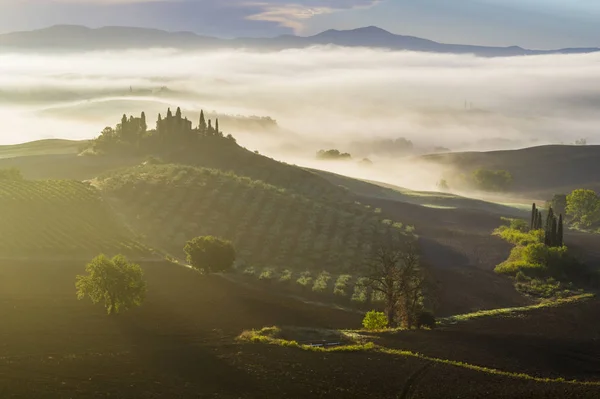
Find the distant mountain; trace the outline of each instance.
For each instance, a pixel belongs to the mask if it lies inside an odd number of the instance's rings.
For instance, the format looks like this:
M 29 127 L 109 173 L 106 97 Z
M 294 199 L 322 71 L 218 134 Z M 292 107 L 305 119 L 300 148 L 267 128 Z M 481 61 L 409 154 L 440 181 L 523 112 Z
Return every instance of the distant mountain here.
M 107 27 L 92 29 L 80 26 L 58 25 L 49 28 L 25 32 L 17 32 L 0 35 L 0 51 L 13 49 L 43 51 L 58 51 L 95 50 L 156 47 L 162 48 L 205 49 L 234 48 L 246 48 L 264 51 L 270 51 L 294 48 L 302 48 L 317 45 L 333 45 L 353 47 L 367 47 L 399 50 L 459 54 L 472 54 L 488 57 L 550 54 L 566 54 L 599 52 L 600 48 L 570 48 L 554 50 L 529 50 L 517 46 L 505 47 L 494 47 L 454 44 L 446 44 L 411 36 L 397 35 L 373 26 L 351 30 L 329 30 L 313 36 L 307 37 L 284 35 L 272 38 L 247 38 L 225 39 L 199 35 L 189 32 L 170 32 L 152 29 L 125 27 Z

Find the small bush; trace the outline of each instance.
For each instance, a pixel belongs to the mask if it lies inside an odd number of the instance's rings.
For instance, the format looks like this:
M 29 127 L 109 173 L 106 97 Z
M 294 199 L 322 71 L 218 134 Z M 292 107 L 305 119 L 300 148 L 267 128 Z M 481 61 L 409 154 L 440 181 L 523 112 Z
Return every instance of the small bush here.
M 302 273 L 301 274 L 299 278 L 298 278 L 296 282 L 304 288 L 308 287 L 312 282 L 311 272 L 307 271 Z
M 265 268 L 262 272 L 259 277 L 259 280 L 269 282 L 275 278 L 275 273 L 273 269 L 269 268 Z
M 380 330 L 385 329 L 388 325 L 388 321 L 386 316 L 383 312 L 379 312 L 374 310 L 367 312 L 364 318 L 362 323 L 364 328 L 368 330 Z
M 367 289 L 364 283 L 366 279 L 362 278 L 359 278 L 354 288 L 354 292 L 351 299 L 354 302 L 358 302 L 362 303 L 366 302 L 367 298 Z
M 344 296 L 348 296 L 349 294 L 350 284 L 350 280 L 353 278 L 349 275 L 340 275 L 336 281 L 334 288 L 334 293 L 335 295 Z
M 281 272 L 279 280 L 282 283 L 287 283 L 291 281 L 292 277 L 292 271 L 286 269 Z
M 316 292 L 325 292 L 327 289 L 330 278 L 331 280 L 331 275 L 327 271 L 323 271 L 316 279 L 312 289 Z
M 436 327 L 436 321 L 435 317 L 433 313 L 429 311 L 424 310 L 420 312 L 419 313 L 417 317 L 417 322 L 416 324 L 419 329 L 424 327 L 432 329 Z

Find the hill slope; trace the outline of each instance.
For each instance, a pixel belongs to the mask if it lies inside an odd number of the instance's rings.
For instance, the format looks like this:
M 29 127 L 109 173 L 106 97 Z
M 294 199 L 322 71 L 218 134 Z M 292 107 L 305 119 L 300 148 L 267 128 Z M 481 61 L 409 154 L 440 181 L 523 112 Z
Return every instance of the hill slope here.
M 548 199 L 555 193 L 566 193 L 578 188 L 600 189 L 600 178 L 597 172 L 600 168 L 600 146 L 580 146 L 550 145 L 516 150 L 484 152 L 473 152 L 438 154 L 423 156 L 419 160 L 444 166 L 451 170 L 468 174 L 474 170 L 481 167 L 489 169 L 501 169 L 509 171 L 513 175 L 514 184 L 510 191 L 525 196 Z
M 529 50 L 517 46 L 503 47 L 493 47 L 440 43 L 425 39 L 409 36 L 396 35 L 382 29 L 373 26 L 344 31 L 330 30 L 308 37 L 285 35 L 273 38 L 253 38 L 219 39 L 214 37 L 200 36 L 190 32 L 169 32 L 152 29 L 125 27 L 105 27 L 94 29 L 78 26 L 59 25 L 39 30 L 26 32 L 16 32 L 0 35 L 0 48 L 50 50 L 90 50 L 161 47 L 188 49 L 245 48 L 261 50 L 278 50 L 330 44 L 353 47 L 368 47 L 442 53 L 465 54 L 473 54 L 490 57 L 499 56 L 514 56 L 548 54 L 590 53 L 600 51 L 598 48 L 571 48 L 555 50 Z
M 49 181 L 3 180 L 0 185 L 0 258 L 27 257 L 36 258 L 50 256 L 65 256 L 69 257 L 92 256 L 102 252 L 113 254 L 121 252 L 133 255 L 140 255 L 147 251 L 132 240 L 130 232 L 123 228 L 95 189 L 86 184 L 74 181 Z
M 235 337 L 244 329 L 272 325 L 291 325 L 321 328 L 358 328 L 361 315 L 311 305 L 234 285 L 216 276 L 202 276 L 187 269 L 167 264 L 142 264 L 148 284 L 148 296 L 143 306 L 117 318 L 107 317 L 103 308 L 75 298 L 73 283 L 74 276 L 83 271 L 83 264 L 0 263 L 0 314 L 4 323 L 0 333 L 0 346 L 3 354 L 0 364 L 0 392 L 9 397 L 80 398 L 179 398 L 196 397 L 243 398 L 298 398 L 321 397 L 352 398 L 391 398 L 398 397 L 429 398 L 467 397 L 474 398 L 556 397 L 577 399 L 598 397 L 599 387 L 556 382 L 543 382 L 505 376 L 409 356 L 395 355 L 372 351 L 350 353 L 305 351 L 295 348 L 236 342 Z M 575 347 L 592 343 L 595 355 L 598 349 L 592 338 L 597 329 L 597 304 L 588 308 L 568 307 L 568 317 L 554 318 L 560 311 L 538 314 L 533 318 L 498 318 L 474 324 L 475 331 L 470 331 L 469 324 L 438 331 L 411 331 L 392 334 L 383 342 L 387 347 L 419 350 L 426 356 L 434 356 L 512 372 L 521 371 L 543 377 L 558 375 L 593 381 L 597 376 L 597 359 L 572 351 L 560 340 L 585 322 L 590 328 L 577 330 Z M 573 367 L 568 374 L 561 374 L 561 359 Z M 546 333 L 552 331 L 549 341 L 536 341 L 540 332 Z M 552 356 L 545 358 L 541 351 L 553 344 Z M 526 341 L 530 343 L 526 351 L 517 352 Z M 548 363 L 547 359 L 558 359 L 559 363 Z
M 350 202 L 342 202 L 317 195 L 310 196 L 231 173 L 180 165 L 152 165 L 148 164 L 119 171 L 97 179 L 95 183 L 110 198 L 115 199 L 115 205 L 137 230 L 146 236 L 149 242 L 180 256 L 186 241 L 198 235 L 217 235 L 233 241 L 242 259 L 252 264 L 284 268 L 338 271 L 359 269 L 378 242 L 390 241 L 398 243 L 412 235 L 404 227 L 389 220 L 385 223 L 373 210 Z

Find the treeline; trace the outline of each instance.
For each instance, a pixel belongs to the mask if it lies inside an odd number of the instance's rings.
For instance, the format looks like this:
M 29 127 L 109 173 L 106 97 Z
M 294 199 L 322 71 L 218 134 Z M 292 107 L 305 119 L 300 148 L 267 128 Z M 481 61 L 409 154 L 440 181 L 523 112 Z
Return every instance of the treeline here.
M 120 123 L 115 128 L 106 127 L 96 139 L 92 140 L 90 146 L 85 152 L 99 154 L 120 152 L 133 153 L 162 152 L 166 150 L 192 145 L 202 139 L 221 139 L 236 142 L 230 134 L 225 137 L 219 126 L 219 120 L 216 118 L 214 126 L 211 119 L 207 121 L 202 110 L 200 114 L 198 124 L 194 127 L 192 122 L 182 115 L 181 109 L 178 107 L 174 115 L 169 107 L 165 117 L 159 114 L 154 129 L 150 129 L 144 112 L 138 117 L 123 115 Z
M 547 217 L 545 223 L 541 212 L 534 203 L 532 206 L 531 217 L 530 230 L 544 230 L 544 245 L 551 247 L 563 247 L 564 238 L 563 215 L 559 213 L 559 217 L 557 218 L 552 207 L 549 207 Z
M 472 189 L 489 192 L 506 192 L 512 187 L 513 181 L 513 177 L 511 173 L 505 170 L 494 170 L 482 168 L 478 168 L 469 175 L 461 174 L 443 177 L 437 184 L 438 188 L 443 191 L 448 191 L 455 188 L 466 190 Z

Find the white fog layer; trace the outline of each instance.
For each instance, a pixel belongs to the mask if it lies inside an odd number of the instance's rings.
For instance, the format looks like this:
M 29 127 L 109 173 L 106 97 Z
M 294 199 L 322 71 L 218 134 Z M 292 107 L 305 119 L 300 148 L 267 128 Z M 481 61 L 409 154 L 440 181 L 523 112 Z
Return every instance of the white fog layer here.
M 159 112 L 166 112 L 166 108 L 181 106 L 184 115 L 196 123 L 200 109 L 221 114 L 268 116 L 276 120 L 279 128 L 266 134 L 244 131 L 243 123 L 232 127 L 222 122 L 221 129 L 236 136 L 241 145 L 289 162 L 314 166 L 316 150 L 336 148 L 342 151 L 365 150 L 357 158 L 368 157 L 373 160 L 378 157 L 361 146 L 370 140 L 405 138 L 422 150 L 483 150 L 521 147 L 551 143 L 571 143 L 584 137 L 590 143 L 600 142 L 600 54 L 535 56 L 490 59 L 470 56 L 327 47 L 264 53 L 227 50 L 211 53 L 158 50 L 49 55 L 0 54 L 0 116 L 4 122 L 0 143 L 7 144 L 46 138 L 84 139 L 96 136 L 106 126 L 116 124 L 123 113 L 136 115 L 145 110 L 151 127 Z M 428 187 L 439 174 L 433 171 Z M 358 167 L 354 174 L 365 174 Z

